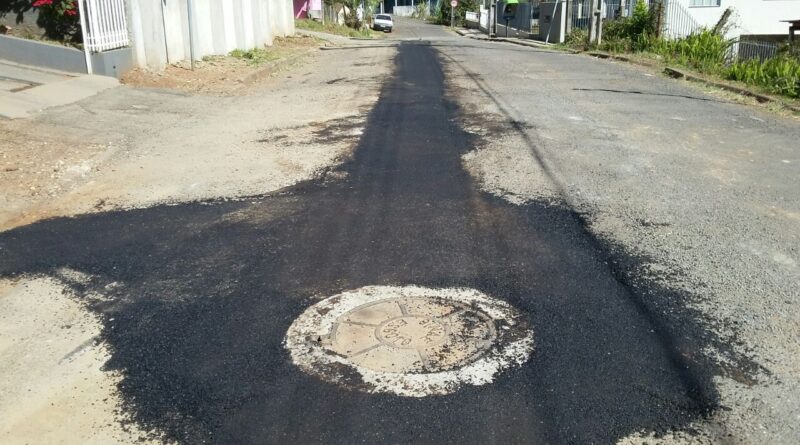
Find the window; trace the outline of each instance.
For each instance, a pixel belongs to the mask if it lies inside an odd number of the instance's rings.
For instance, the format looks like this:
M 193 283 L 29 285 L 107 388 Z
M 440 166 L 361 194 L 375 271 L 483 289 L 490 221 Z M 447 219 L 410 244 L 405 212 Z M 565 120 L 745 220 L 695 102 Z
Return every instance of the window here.
M 721 3 L 721 0 L 689 0 L 689 7 L 719 7 Z

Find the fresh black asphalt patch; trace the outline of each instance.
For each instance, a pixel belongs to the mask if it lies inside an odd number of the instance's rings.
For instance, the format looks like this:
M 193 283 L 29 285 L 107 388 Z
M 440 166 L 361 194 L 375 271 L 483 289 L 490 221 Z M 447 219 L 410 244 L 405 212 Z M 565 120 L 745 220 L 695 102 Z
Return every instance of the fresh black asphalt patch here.
M 102 336 L 113 352 L 106 368 L 124 373 L 120 389 L 132 419 L 184 443 L 410 443 L 609 443 L 635 432 L 680 429 L 717 409 L 719 400 L 711 378 L 724 371 L 700 352 L 710 347 L 723 347 L 691 310 L 684 308 L 684 296 L 655 283 L 626 278 L 642 264 L 593 238 L 570 208 L 535 203 L 517 207 L 480 191 L 462 167 L 460 158 L 475 142 L 455 122 L 460 109 L 446 96 L 441 62 L 434 48 L 423 43 L 399 44 L 394 76 L 387 80 L 352 159 L 339 168 L 339 174 L 248 201 L 196 203 L 55 219 L 0 233 L 0 276 L 55 274 L 63 266 L 92 275 L 91 283 L 66 283 L 105 319 Z M 430 287 L 470 287 L 507 302 L 525 315 L 534 332 L 534 355 L 522 366 L 505 371 L 491 384 L 419 399 L 363 393 L 309 376 L 293 365 L 281 341 L 296 316 L 323 297 L 369 285 L 416 285 Z

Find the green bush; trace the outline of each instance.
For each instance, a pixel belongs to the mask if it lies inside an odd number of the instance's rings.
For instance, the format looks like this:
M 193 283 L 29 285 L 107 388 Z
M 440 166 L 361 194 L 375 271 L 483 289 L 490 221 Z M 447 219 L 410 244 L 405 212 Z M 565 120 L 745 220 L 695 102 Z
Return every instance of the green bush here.
M 573 48 L 587 50 L 588 35 L 587 31 L 579 28 L 573 28 L 569 34 L 565 38 L 565 45 Z
M 603 25 L 603 41 L 601 48 L 610 52 L 640 51 L 645 50 L 656 34 L 657 22 L 656 9 L 651 10 L 643 0 L 638 0 L 634 6 L 631 17 L 623 17 L 605 21 Z
M 264 63 L 278 59 L 279 55 L 274 52 L 261 48 L 256 48 L 248 50 L 236 49 L 230 52 L 229 56 L 245 60 L 252 65 L 260 65 Z
M 415 5 L 414 11 L 411 17 L 424 19 L 428 18 L 430 9 L 430 4 L 427 2 L 421 2 Z
M 37 25 L 45 30 L 45 36 L 51 39 L 66 42 L 77 43 L 82 41 L 82 35 L 80 27 L 80 20 L 76 1 L 72 0 L 34 0 L 30 5 L 38 11 Z
M 700 32 L 677 40 L 654 39 L 642 44 L 647 46 L 648 50 L 664 57 L 667 62 L 680 64 L 707 73 L 719 73 L 724 70 L 726 59 L 733 42 L 710 30 L 705 29 Z
M 643 0 L 639 0 L 633 8 L 633 14 L 629 17 L 623 17 L 603 22 L 603 38 L 611 40 L 626 40 L 633 42 L 643 36 L 650 37 L 656 35 L 656 24 L 657 22 L 656 9 L 651 10 Z
M 782 56 L 763 61 L 756 59 L 737 62 L 728 67 L 724 76 L 729 79 L 763 87 L 772 92 L 794 98 L 800 98 L 800 59 L 789 56 Z
M 329 22 L 324 23 L 311 19 L 298 19 L 294 21 L 297 28 L 349 37 L 364 38 L 371 38 L 375 37 L 374 33 L 367 27 L 362 27 L 358 29 L 350 28 L 350 27 Z
M 651 10 L 643 0 L 638 0 L 634 7 L 631 17 L 627 21 L 627 36 L 633 40 L 635 40 L 640 36 L 653 36 L 656 32 L 657 20 L 656 9 Z

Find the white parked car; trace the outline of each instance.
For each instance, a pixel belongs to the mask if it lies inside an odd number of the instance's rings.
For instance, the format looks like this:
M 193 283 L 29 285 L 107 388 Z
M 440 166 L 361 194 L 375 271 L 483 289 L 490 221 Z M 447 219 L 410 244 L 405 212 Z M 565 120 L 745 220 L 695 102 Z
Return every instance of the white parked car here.
M 386 14 L 376 14 L 373 22 L 372 29 L 378 31 L 391 32 L 393 27 L 393 22 L 391 16 Z

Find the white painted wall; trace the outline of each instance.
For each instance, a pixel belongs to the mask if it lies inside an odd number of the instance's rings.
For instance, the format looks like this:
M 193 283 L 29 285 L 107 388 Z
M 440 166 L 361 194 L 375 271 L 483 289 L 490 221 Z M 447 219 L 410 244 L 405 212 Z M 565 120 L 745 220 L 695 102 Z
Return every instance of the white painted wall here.
M 291 0 L 193 0 L 194 52 L 197 59 L 207 55 L 218 55 L 225 54 L 234 49 L 249 49 L 271 44 L 274 37 L 294 34 L 294 20 Z M 190 58 L 187 0 L 128 0 L 129 23 L 137 66 L 161 70 L 169 63 L 174 63 Z
M 789 24 L 780 22 L 781 20 L 800 19 L 800 0 L 721 0 L 719 7 L 689 7 L 690 0 L 670 0 L 682 4 L 701 25 L 711 27 L 715 25 L 726 8 L 730 7 L 734 9 L 732 24 L 736 25 L 730 31 L 730 37 L 746 34 L 768 35 L 779 34 L 788 35 Z

